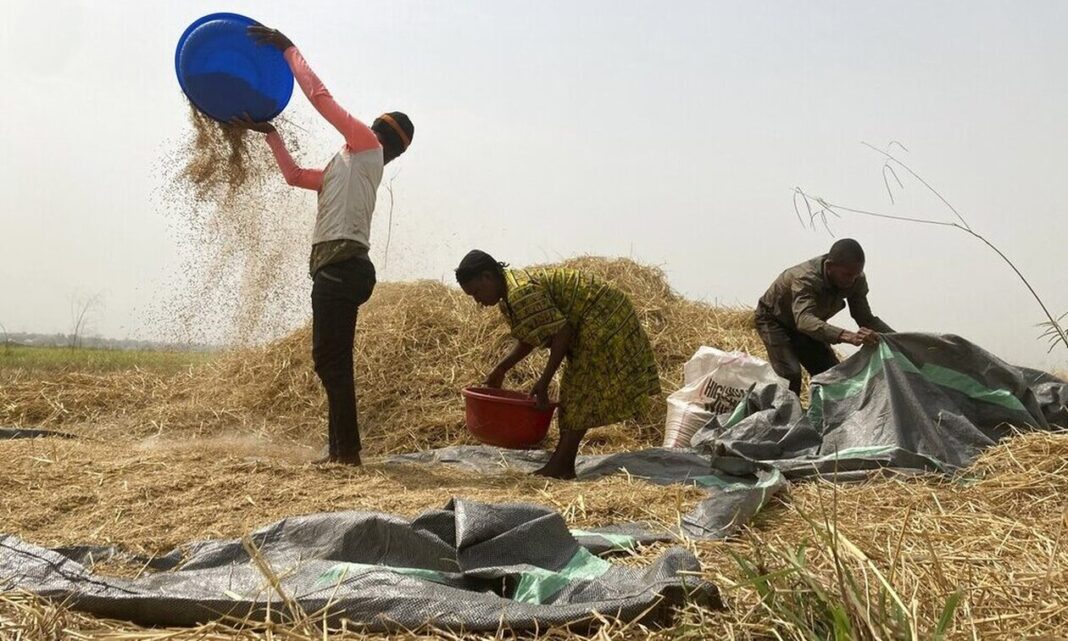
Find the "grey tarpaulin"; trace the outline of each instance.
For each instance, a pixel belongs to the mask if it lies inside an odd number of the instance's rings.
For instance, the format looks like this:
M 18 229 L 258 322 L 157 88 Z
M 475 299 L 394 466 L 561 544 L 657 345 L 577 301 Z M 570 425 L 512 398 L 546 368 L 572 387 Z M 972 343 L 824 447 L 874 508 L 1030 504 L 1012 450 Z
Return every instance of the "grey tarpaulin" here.
M 27 428 L 18 428 L 0 427 L 0 440 L 52 437 L 69 438 L 74 438 L 69 434 L 47 430 Z
M 805 413 L 796 397 L 779 385 L 755 386 L 732 414 L 717 416 L 693 437 L 692 445 L 716 456 L 757 461 L 777 467 L 789 477 L 817 474 L 850 473 L 877 468 L 950 472 L 968 465 L 984 449 L 1017 429 L 1055 429 L 1068 426 L 1068 384 L 1047 374 L 1010 365 L 960 337 L 948 335 L 892 334 L 884 336 L 878 345 L 865 347 L 836 367 L 812 379 L 812 403 Z
M 465 631 L 526 630 L 564 624 L 592 624 L 592 613 L 626 620 L 663 618 L 673 606 L 688 600 L 715 607 L 719 603 L 716 588 L 693 575 L 700 569 L 697 559 L 684 548 L 669 548 L 647 568 L 620 567 L 593 555 L 577 541 L 557 512 L 528 504 L 487 504 L 456 499 L 441 510 L 429 511 L 410 521 L 379 513 L 343 512 L 288 518 L 256 531 L 250 538 L 281 581 L 281 590 L 309 613 L 324 611 L 332 625 L 344 618 L 370 630 L 414 629 L 423 626 Z M 29 591 L 97 615 L 156 625 L 189 625 L 226 616 L 264 620 L 268 612 L 286 612 L 281 600 L 239 540 L 194 543 L 177 569 L 130 580 L 94 575 L 74 559 L 10 536 L 0 537 L 0 589 Z
M 707 492 L 707 497 L 690 512 L 681 517 L 682 533 L 693 538 L 722 538 L 731 534 L 750 520 L 786 483 L 782 474 L 773 466 L 742 460 L 729 461 L 717 466 L 708 456 L 695 451 L 675 448 L 654 448 L 646 450 L 597 456 L 579 456 L 576 463 L 577 480 L 593 480 L 611 474 L 625 473 L 648 482 L 662 485 L 683 483 L 699 486 Z M 484 446 L 455 446 L 446 448 L 390 457 L 391 462 L 406 463 L 447 464 L 485 473 L 498 472 L 506 468 L 530 472 L 542 466 L 547 458 L 546 452 L 507 450 Z M 630 523 L 592 530 L 588 533 L 618 533 L 627 535 L 639 542 L 675 539 L 679 534 L 651 524 Z
M 866 477 L 871 471 L 890 468 L 901 473 L 951 472 L 970 463 L 980 451 L 1016 429 L 1068 427 L 1068 384 L 1042 372 L 1014 367 L 960 337 L 919 334 L 886 335 L 877 347 L 866 347 L 836 367 L 813 380 L 812 403 L 807 413 L 787 387 L 761 384 L 751 389 L 733 413 L 716 417 L 693 438 L 694 449 L 659 449 L 579 458 L 576 469 L 579 480 L 590 480 L 622 470 L 653 483 L 692 483 L 705 487 L 710 495 L 681 520 L 684 534 L 697 538 L 725 537 L 752 518 L 784 484 L 783 476 L 793 478 L 824 474 L 843 480 Z M 393 461 L 448 464 L 488 473 L 506 468 L 532 471 L 545 462 L 546 453 L 502 450 L 486 447 L 459 446 L 393 457 Z M 642 541 L 673 535 L 648 524 L 632 523 L 599 530 L 626 533 Z

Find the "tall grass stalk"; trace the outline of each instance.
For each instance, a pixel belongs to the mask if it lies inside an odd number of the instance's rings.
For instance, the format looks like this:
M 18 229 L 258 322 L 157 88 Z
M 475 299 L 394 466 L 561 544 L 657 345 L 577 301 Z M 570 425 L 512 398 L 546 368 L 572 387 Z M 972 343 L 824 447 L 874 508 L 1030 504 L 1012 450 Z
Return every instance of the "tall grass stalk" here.
M 886 151 L 865 142 L 865 146 L 883 156 L 883 177 L 892 205 L 894 201 L 890 177 L 901 188 L 905 187 L 897 173 L 899 169 L 908 173 L 941 201 L 952 213 L 955 220 L 941 220 L 917 217 L 901 216 L 859 209 L 830 202 L 823 198 L 812 195 L 799 186 L 794 189 L 794 209 L 803 225 L 815 228 L 818 220 L 829 231 L 828 214 L 840 218 L 840 212 L 892 220 L 953 228 L 961 231 L 977 239 L 998 255 L 1015 273 L 1039 305 L 1047 320 L 1039 324 L 1046 329 L 1039 337 L 1049 340 L 1051 352 L 1058 343 L 1068 349 L 1068 332 L 1061 323 L 1068 315 L 1054 316 L 1032 285 L 1012 260 L 999 248 L 983 235 L 973 230 L 960 212 L 935 188 L 889 150 L 895 145 L 908 152 L 900 143 L 891 142 Z M 802 215 L 802 205 L 808 217 L 807 224 Z
M 743 577 L 732 589 L 751 587 L 759 597 L 759 606 L 770 618 L 781 638 L 802 641 L 848 640 L 879 641 L 915 641 L 946 638 L 962 598 L 961 591 L 953 591 L 937 607 L 938 617 L 933 627 L 921 631 L 915 604 L 911 607 L 894 583 L 895 558 L 888 576 L 871 557 L 839 530 L 837 520 L 837 490 L 832 490 L 832 507 L 819 518 L 793 507 L 808 526 L 796 544 L 773 543 L 752 532 L 747 533 L 752 551 L 748 554 L 727 550 Z

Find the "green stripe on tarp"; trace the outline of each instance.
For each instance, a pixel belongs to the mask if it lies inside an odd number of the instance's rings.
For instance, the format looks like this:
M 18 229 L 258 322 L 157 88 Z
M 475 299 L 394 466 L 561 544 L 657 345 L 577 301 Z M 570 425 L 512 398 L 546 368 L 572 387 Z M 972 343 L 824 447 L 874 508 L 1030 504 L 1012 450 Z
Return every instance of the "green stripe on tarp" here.
M 444 574 L 440 572 L 421 568 L 411 568 L 383 565 L 378 565 L 346 562 L 337 564 L 325 572 L 317 579 L 317 583 L 338 583 L 347 576 L 372 571 L 384 571 L 396 574 L 420 579 L 436 583 L 443 584 L 447 582 Z
M 892 359 L 904 371 L 919 375 L 937 385 L 960 392 L 974 400 L 1000 406 L 1010 410 L 1030 414 L 1025 406 L 1008 390 L 988 387 L 969 375 L 955 370 L 937 365 L 926 364 L 919 368 L 904 355 L 890 348 L 886 343 L 881 341 L 862 372 L 844 381 L 816 386 L 813 390 L 813 398 L 810 407 L 810 418 L 822 420 L 822 401 L 827 400 L 843 400 L 863 391 L 871 379 Z
M 695 477 L 691 479 L 703 487 L 715 487 L 727 493 L 741 491 L 760 490 L 761 496 L 755 513 L 763 509 L 769 498 L 769 492 L 777 485 L 785 482 L 782 473 L 777 469 L 773 468 L 768 478 L 751 484 L 727 481 L 715 475 L 710 475 Z
M 612 567 L 610 563 L 594 555 L 581 546 L 568 563 L 558 571 L 536 568 L 520 573 L 520 580 L 512 599 L 518 602 L 532 604 L 544 604 L 563 589 L 570 583 L 577 580 L 591 580 L 600 577 Z
M 773 469 L 767 479 L 758 481 L 755 483 L 728 481 L 717 475 L 709 475 L 693 477 L 690 479 L 695 483 L 704 487 L 716 488 L 728 492 L 753 490 L 754 489 L 766 489 L 774 486 L 783 480 L 781 473 L 777 469 Z
M 861 446 L 843 449 L 835 453 L 825 455 L 813 460 L 812 463 L 826 462 L 845 459 L 855 459 L 884 458 L 900 448 L 896 446 L 890 445 L 875 445 L 871 446 Z
M 728 429 L 734 426 L 749 416 L 748 406 L 748 402 L 749 393 L 746 393 L 736 407 L 724 425 L 724 429 Z
M 613 550 L 633 550 L 637 545 L 638 539 L 633 536 L 617 533 L 610 533 L 592 532 L 580 529 L 571 529 L 571 534 L 576 537 L 598 537 L 604 539 L 613 545 Z
M 975 379 L 963 373 L 936 365 L 927 364 L 920 370 L 923 375 L 943 386 L 963 393 L 975 400 L 1001 406 L 1014 411 L 1029 413 L 1023 403 L 1008 390 L 988 388 Z
M 905 451 L 895 445 L 875 445 L 871 446 L 860 446 L 844 449 L 836 453 L 824 455 L 810 462 L 815 463 L 821 463 L 839 460 L 877 460 L 891 457 L 895 452 Z M 943 471 L 949 471 L 953 466 L 929 455 L 913 452 L 907 452 L 909 455 L 919 457 L 929 462 L 934 467 Z
M 810 424 L 818 431 L 822 431 L 823 423 L 823 399 L 822 386 L 818 385 L 810 385 L 810 402 L 807 414 Z

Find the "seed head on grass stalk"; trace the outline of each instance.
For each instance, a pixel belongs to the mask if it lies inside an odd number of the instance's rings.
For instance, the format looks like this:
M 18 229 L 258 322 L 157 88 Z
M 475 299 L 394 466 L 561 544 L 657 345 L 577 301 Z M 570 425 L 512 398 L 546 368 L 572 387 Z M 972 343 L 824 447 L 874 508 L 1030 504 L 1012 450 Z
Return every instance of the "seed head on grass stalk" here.
M 933 186 L 889 150 L 895 144 L 901 145 L 895 141 L 885 151 L 865 142 L 861 143 L 884 158 L 883 179 L 893 204 L 893 190 L 887 176 L 892 176 L 900 187 L 904 187 L 897 174 L 897 168 L 905 171 L 942 202 L 952 213 L 956 220 L 941 220 L 919 217 L 893 215 L 850 207 L 830 202 L 824 198 L 812 195 L 800 187 L 795 187 L 793 201 L 795 212 L 802 224 L 814 229 L 818 221 L 831 234 L 828 216 L 841 218 L 842 212 L 896 221 L 953 228 L 965 233 L 980 241 L 1000 257 L 1013 271 L 1039 305 L 1047 320 L 1040 325 L 1047 329 L 1040 337 L 1051 340 L 1052 346 L 1059 343 L 1068 349 L 1068 332 L 1060 322 L 1067 314 L 1055 317 L 1029 281 L 1010 258 L 999 248 L 983 235 L 973 230 L 960 212 Z M 806 224 L 801 210 L 803 206 L 808 219 Z

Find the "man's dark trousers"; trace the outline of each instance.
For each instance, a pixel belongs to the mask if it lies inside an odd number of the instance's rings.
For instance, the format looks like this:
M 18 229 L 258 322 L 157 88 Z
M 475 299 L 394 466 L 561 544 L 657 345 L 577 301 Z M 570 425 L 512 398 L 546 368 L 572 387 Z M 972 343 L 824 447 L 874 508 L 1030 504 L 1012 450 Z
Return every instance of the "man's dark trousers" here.
M 767 350 L 769 363 L 777 374 L 788 381 L 792 392 L 800 396 L 802 381 L 802 366 L 812 377 L 822 373 L 838 364 L 839 360 L 830 345 L 797 331 L 786 327 L 772 318 L 762 318 L 758 315 L 756 321 L 756 328 Z
M 355 257 L 344 261 L 327 265 L 319 269 L 313 277 L 312 300 L 313 319 L 312 336 L 312 351 L 315 370 L 323 385 L 327 396 L 329 409 L 329 453 L 332 458 L 356 456 L 361 448 L 357 419 L 356 393 L 353 366 L 353 350 L 358 307 L 369 299 L 376 283 L 375 269 L 370 260 L 364 257 Z

